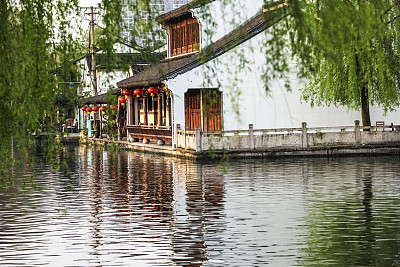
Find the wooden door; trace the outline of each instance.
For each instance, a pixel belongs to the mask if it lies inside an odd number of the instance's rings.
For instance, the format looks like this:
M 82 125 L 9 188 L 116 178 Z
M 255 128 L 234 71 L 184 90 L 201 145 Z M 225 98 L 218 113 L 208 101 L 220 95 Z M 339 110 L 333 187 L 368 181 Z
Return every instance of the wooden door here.
M 203 110 L 204 124 L 203 122 L 204 127 L 203 131 L 220 131 L 222 123 L 222 97 L 221 93 L 216 89 L 204 89 L 203 94 Z
M 190 127 L 188 129 L 194 131 L 196 126 L 198 126 L 202 129 L 201 120 L 201 93 L 200 89 L 191 89 L 186 93 L 185 94 L 185 124 Z
M 194 131 L 197 125 L 203 131 L 220 131 L 222 123 L 222 98 L 221 93 L 216 89 L 189 89 L 187 93 L 185 93 L 185 124 L 189 126 L 189 130 Z

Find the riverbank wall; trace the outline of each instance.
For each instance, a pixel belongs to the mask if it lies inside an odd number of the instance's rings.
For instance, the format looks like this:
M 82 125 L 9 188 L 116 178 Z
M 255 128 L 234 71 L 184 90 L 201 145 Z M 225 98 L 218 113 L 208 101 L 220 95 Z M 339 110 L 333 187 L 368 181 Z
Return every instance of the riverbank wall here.
M 170 144 L 160 145 L 154 142 L 146 144 L 140 142 L 130 142 L 125 140 L 113 141 L 103 138 L 99 139 L 86 138 L 80 142 L 95 145 L 116 145 L 120 148 L 143 152 L 190 158 L 203 159 L 219 157 L 244 158 L 275 157 L 316 156 L 331 156 L 360 155 L 400 154 L 400 125 L 386 125 L 378 122 L 376 126 L 364 127 L 359 125 L 359 121 L 355 121 L 354 126 L 332 127 L 319 127 L 309 128 L 305 122 L 298 128 L 266 129 L 256 129 L 250 124 L 248 130 L 201 132 L 199 128 L 192 132 L 187 129 L 180 129 L 179 125 L 175 128 L 176 141 L 174 146 Z

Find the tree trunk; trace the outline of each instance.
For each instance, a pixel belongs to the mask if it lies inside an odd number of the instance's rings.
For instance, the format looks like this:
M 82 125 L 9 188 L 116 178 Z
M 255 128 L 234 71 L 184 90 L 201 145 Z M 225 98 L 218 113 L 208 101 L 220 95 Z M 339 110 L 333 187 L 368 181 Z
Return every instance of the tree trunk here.
M 370 114 L 369 110 L 368 91 L 367 87 L 364 85 L 362 85 L 361 92 L 361 103 L 362 121 L 362 125 L 365 126 L 371 126 Z
M 370 114 L 369 109 L 369 102 L 368 89 L 365 83 L 366 82 L 360 82 L 359 85 L 361 88 L 361 105 L 362 121 L 362 125 L 365 126 L 371 126 Z M 359 56 L 356 50 L 355 52 L 356 68 L 356 72 L 358 80 L 359 82 L 361 79 L 362 75 L 362 71 L 361 66 L 359 60 Z M 363 50 L 359 51 L 362 52 L 362 51 Z

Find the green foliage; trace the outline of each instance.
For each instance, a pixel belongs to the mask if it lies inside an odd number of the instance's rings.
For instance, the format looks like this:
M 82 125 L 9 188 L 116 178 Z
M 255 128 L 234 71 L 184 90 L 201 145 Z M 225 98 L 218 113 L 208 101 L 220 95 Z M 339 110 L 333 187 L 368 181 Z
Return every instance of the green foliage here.
M 28 0 L 13 1 L 3 0 L 0 4 L 0 65 L 0 107 L 2 111 L 0 115 L 0 186 L 8 186 L 10 181 L 5 178 L 11 163 L 14 159 L 13 144 L 17 146 L 20 152 L 26 153 L 33 144 L 30 140 L 33 133 L 43 130 L 52 130 L 51 122 L 57 121 L 57 110 L 55 105 L 57 97 L 60 93 L 59 81 L 52 71 L 59 68 L 64 69 L 65 64 L 68 60 L 64 58 L 57 58 L 57 55 L 67 56 L 71 47 L 71 37 L 65 34 L 71 16 L 77 9 L 78 1 Z M 57 47 L 53 44 L 57 42 Z
M 270 29 L 263 45 L 268 48 L 266 55 L 267 63 L 263 76 L 268 86 L 273 79 L 282 78 L 289 82 L 287 76 L 290 71 L 290 59 L 297 62 L 300 76 L 306 79 L 307 85 L 303 91 L 303 97 L 313 105 L 342 105 L 355 109 L 361 108 L 362 89 L 367 90 L 368 104 L 378 104 L 388 111 L 398 107 L 400 76 L 399 63 L 400 55 L 399 50 L 400 0 L 288 0 L 287 10 L 290 15 Z M 29 141 L 34 132 L 54 130 L 52 124 L 61 119 L 60 114 L 68 115 L 69 110 L 74 108 L 76 88 L 68 86 L 67 82 L 76 81 L 78 77 L 73 60 L 77 59 L 84 48 L 71 32 L 76 27 L 71 25 L 71 17 L 79 17 L 78 1 L 48 0 L 1 0 L 0 5 L 0 107 L 2 111 L 0 115 L 0 186 L 11 183 L 6 177 L 13 158 L 13 145 L 26 155 L 33 144 Z M 102 26 L 95 44 L 107 57 L 106 70 L 111 71 L 118 62 L 113 45 L 117 42 L 124 42 L 139 52 L 147 62 L 155 62 L 160 58 L 154 54 L 165 42 L 164 32 L 154 21 L 160 11 L 153 8 L 151 0 L 126 1 L 114 0 L 102 0 Z M 236 88 L 241 79 L 239 73 L 248 63 L 241 49 L 235 49 L 233 55 L 238 61 L 227 70 L 232 76 L 233 99 L 232 104 L 234 109 L 239 106 Z M 203 40 L 211 40 L 214 33 L 215 22 L 208 5 L 202 5 L 198 11 L 202 16 Z M 134 23 L 131 40 L 124 40 L 120 37 L 124 3 L 134 13 Z M 214 83 L 216 59 L 206 65 L 205 87 Z M 240 8 L 231 0 L 221 0 L 223 8 L 239 14 Z M 242 20 L 240 14 L 226 24 L 235 25 Z M 50 151 L 58 151 L 57 146 L 50 143 L 55 141 L 51 137 L 48 147 Z M 60 99 L 66 100 L 59 113 Z M 193 1 L 193 5 L 207 1 Z M 112 122 L 113 114 L 108 114 Z
M 123 1 L 115 0 L 103 0 L 100 6 L 104 13 L 102 20 L 103 27 L 99 33 L 97 40 L 96 47 L 107 57 L 106 66 L 106 72 L 112 72 L 116 66 L 128 71 L 131 62 L 121 62 L 116 55 L 115 43 L 120 43 L 132 49 L 132 51 L 139 52 L 142 58 L 145 62 L 155 63 L 159 61 L 159 55 L 153 52 L 163 47 L 166 41 L 164 32 L 155 20 L 161 11 L 156 8 L 158 7 L 151 4 L 155 1 L 147 0 L 134 1 L 132 0 Z M 122 15 L 130 11 L 133 15 L 131 18 L 133 23 L 130 29 L 131 39 L 126 39 L 122 38 Z
M 117 143 L 113 142 L 111 142 L 106 145 L 106 149 L 112 152 L 116 152 L 121 150 L 121 146 Z
M 115 50 L 114 45 L 118 41 L 122 27 L 122 1 L 108 0 L 103 0 L 100 6 L 100 9 L 103 9 L 104 13 L 102 17 L 102 21 L 105 27 L 100 31 L 100 36 L 96 37 L 97 43 L 95 44 L 107 57 L 106 71 L 110 72 L 113 71 L 113 67 L 117 62 L 117 58 L 115 54 Z
M 300 75 L 307 80 L 307 84 L 303 91 L 303 97 L 313 105 L 341 105 L 354 109 L 360 109 L 362 105 L 361 100 L 361 94 L 362 88 L 366 88 L 368 96 L 368 104 L 378 104 L 386 111 L 393 111 L 399 104 L 399 86 L 400 76 L 399 61 L 400 57 L 399 44 L 399 23 L 400 5 L 398 0 L 315 0 L 309 1 L 289 0 L 288 5 L 290 16 L 270 31 L 272 37 L 268 44 L 276 53 L 275 49 L 289 47 L 300 68 Z M 279 74 L 287 72 L 286 65 L 279 66 L 275 62 L 287 62 L 284 55 L 275 54 L 276 58 L 272 58 L 272 69 Z M 285 40 L 281 37 L 289 36 L 289 40 Z

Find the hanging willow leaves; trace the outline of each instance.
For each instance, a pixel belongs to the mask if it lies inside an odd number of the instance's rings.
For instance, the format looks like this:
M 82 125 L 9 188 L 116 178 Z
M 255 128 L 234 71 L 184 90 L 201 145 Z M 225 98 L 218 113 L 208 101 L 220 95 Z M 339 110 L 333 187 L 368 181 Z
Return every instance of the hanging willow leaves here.
M 8 174 L 9 166 L 14 161 L 13 145 L 18 147 L 18 151 L 25 155 L 34 141 L 33 134 L 42 131 L 53 132 L 53 123 L 58 121 L 56 103 L 57 97 L 62 93 L 59 84 L 63 78 L 68 79 L 73 77 L 56 77 L 57 72 L 66 74 L 67 70 L 71 71 L 70 60 L 65 58 L 71 54 L 73 45 L 71 36 L 66 35 L 64 29 L 70 20 L 71 16 L 77 12 L 78 1 L 26 0 L 15 1 L 3 0 L 0 3 L 0 62 L 1 66 L 0 71 L 0 123 L 0 187 L 9 186 L 12 182 Z M 65 65 L 66 61 L 69 65 Z
M 290 37 L 289 47 L 301 70 L 300 74 L 305 78 L 307 84 L 303 91 L 303 98 L 313 105 L 342 105 L 351 109 L 362 110 L 363 126 L 370 126 L 369 105 L 374 104 L 381 106 L 385 111 L 393 111 L 399 104 L 400 69 L 399 30 L 400 0 L 315 0 L 311 1 L 289 0 L 288 5 L 290 15 L 287 20 L 287 31 Z M 276 36 L 275 43 L 280 41 L 280 37 Z

